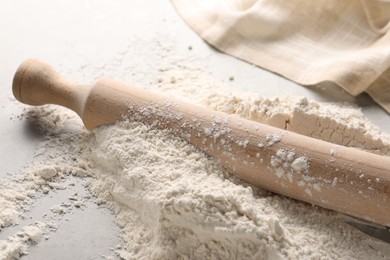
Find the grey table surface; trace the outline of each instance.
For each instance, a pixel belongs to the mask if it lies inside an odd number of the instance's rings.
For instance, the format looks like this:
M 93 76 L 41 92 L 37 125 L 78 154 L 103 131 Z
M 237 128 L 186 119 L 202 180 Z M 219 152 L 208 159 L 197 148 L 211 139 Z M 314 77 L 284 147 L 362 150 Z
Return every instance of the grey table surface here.
M 139 56 L 131 65 L 143 72 L 139 77 L 119 77 L 120 80 L 134 81 L 140 85 L 154 83 L 158 67 L 159 53 L 148 48 L 152 46 L 142 42 L 152 42 L 162 36 L 169 41 L 177 55 L 188 51 L 188 46 L 193 46 L 192 54 L 204 60 L 206 70 L 215 78 L 238 89 L 254 91 L 264 96 L 269 97 L 284 95 L 305 96 L 317 101 L 346 102 L 353 103 L 361 107 L 364 114 L 385 132 L 390 133 L 390 117 L 366 95 L 351 97 L 339 88 L 329 84 L 321 87 L 303 87 L 279 76 L 218 52 L 204 42 L 184 23 L 168 0 L 163 1 L 143 0 L 145 1 L 125 0 L 110 1 L 106 0 L 87 1 L 69 0 L 4 0 L 0 9 L 0 143 L 0 180 L 10 174 L 19 174 L 23 167 L 33 160 L 33 153 L 42 137 L 34 133 L 25 120 L 14 120 L 22 112 L 22 106 L 16 104 L 12 97 L 11 86 L 14 73 L 18 65 L 24 60 L 32 57 L 44 60 L 56 67 L 61 67 L 65 74 L 75 68 L 80 68 L 86 63 L 96 63 L 107 62 L 129 43 L 138 42 L 134 48 L 138 48 Z M 100 208 L 91 202 L 85 209 L 75 212 L 67 219 L 58 220 L 61 226 L 50 238 L 31 248 L 29 254 L 23 259 L 98 259 L 105 255 L 112 255 L 112 248 L 121 243 L 114 216 L 106 209 Z M 4 239 L 19 230 L 23 225 L 42 218 L 42 214 L 58 201 L 75 191 L 82 192 L 81 184 L 77 184 L 73 188 L 58 192 L 47 198 L 38 200 L 17 227 L 8 228 L 0 232 L 0 239 Z M 76 79 L 86 82 L 93 82 L 95 75 L 75 71 Z M 234 75 L 235 81 L 229 81 L 228 75 Z

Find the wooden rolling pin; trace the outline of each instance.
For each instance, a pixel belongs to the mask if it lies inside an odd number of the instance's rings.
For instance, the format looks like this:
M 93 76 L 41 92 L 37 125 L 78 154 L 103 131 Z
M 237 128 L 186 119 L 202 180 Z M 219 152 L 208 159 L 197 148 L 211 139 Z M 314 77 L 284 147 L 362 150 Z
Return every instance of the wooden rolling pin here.
M 209 155 L 219 160 L 226 169 L 243 180 L 260 188 L 330 209 L 368 221 L 390 227 L 390 157 L 381 156 L 329 143 L 230 115 L 161 95 L 106 78 L 101 79 L 93 85 L 79 85 L 65 80 L 50 66 L 38 60 L 27 60 L 17 69 L 13 82 L 13 93 L 17 100 L 30 105 L 58 104 L 73 110 L 81 117 L 87 129 L 91 129 L 103 125 L 112 124 L 124 118 L 140 121 L 162 129 L 168 129 L 174 134 L 184 139 Z

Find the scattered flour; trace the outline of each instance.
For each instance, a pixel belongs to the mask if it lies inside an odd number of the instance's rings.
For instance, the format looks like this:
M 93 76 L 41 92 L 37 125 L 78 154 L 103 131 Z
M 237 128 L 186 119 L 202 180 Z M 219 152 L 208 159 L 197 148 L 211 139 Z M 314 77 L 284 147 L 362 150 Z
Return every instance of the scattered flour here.
M 274 171 L 278 178 L 284 177 L 288 179 L 292 184 L 293 180 L 293 176 L 294 172 L 299 173 L 307 173 L 309 165 L 308 158 L 303 156 L 296 158 L 294 150 L 278 149 L 275 155 L 271 156 L 270 166 Z
M 282 137 L 282 134 L 280 132 L 276 132 L 271 134 L 270 134 L 266 136 L 266 138 L 265 143 L 259 143 L 258 145 L 260 148 L 265 147 L 272 146 L 277 143 L 281 141 Z
M 33 224 L 23 227 L 21 231 L 17 232 L 15 235 L 11 236 L 6 240 L 0 240 L 0 259 L 17 259 L 23 255 L 28 253 L 27 249 L 30 244 L 36 244 L 40 242 L 45 232 L 46 224 L 38 221 Z
M 300 158 L 296 158 L 291 164 L 292 169 L 299 172 L 303 171 L 308 168 L 308 159 L 305 157 L 298 157 Z
M 91 181 L 90 188 L 113 208 L 124 231 L 125 249 L 119 250 L 118 254 L 125 259 L 141 258 L 162 259 L 207 259 L 211 258 L 236 259 L 311 259 L 316 258 L 385 259 L 389 252 L 387 245 L 367 236 L 350 226 L 336 213 L 262 191 L 238 180 L 225 171 L 218 163 L 199 152 L 193 147 L 163 131 L 156 130 L 140 123 L 125 121 L 112 126 L 100 128 L 94 131 L 95 138 L 89 160 L 94 162 L 97 179 Z M 254 98 L 252 94 L 246 97 L 231 90 L 232 94 L 222 95 L 216 93 L 226 93 L 227 87 L 218 83 L 206 74 L 191 67 L 187 69 L 166 66 L 158 81 L 159 91 L 185 99 L 190 102 L 200 103 L 215 109 L 315 137 L 315 131 L 304 131 L 295 120 L 316 117 L 312 123 L 324 133 L 333 127 L 336 133 L 318 135 L 322 139 L 343 145 L 336 135 L 348 136 L 350 140 L 345 144 L 378 153 L 389 154 L 390 139 L 367 121 L 359 110 L 343 105 L 318 103 L 302 98 L 277 98 L 273 100 L 260 97 Z M 276 156 L 283 168 L 303 172 L 308 168 L 308 160 L 304 157 L 295 158 L 295 151 L 279 151 Z M 270 146 L 282 140 L 281 133 L 271 134 L 261 146 Z M 320 189 L 319 185 L 309 183 L 310 188 Z M 244 139 L 239 145 L 244 147 L 248 144 Z M 210 129 L 209 133 L 214 136 L 216 132 Z M 284 109 L 278 111 L 278 105 Z
M 375 248 L 372 240 L 348 225 L 333 212 L 317 208 L 275 195 L 266 193 L 239 181 L 226 172 L 215 162 L 186 143 L 171 136 L 168 132 L 152 129 L 140 123 L 126 121 L 110 127 L 104 127 L 95 131 L 96 138 L 91 156 L 98 179 L 91 181 L 90 188 L 112 206 L 125 233 L 126 253 L 122 252 L 126 259 L 140 258 L 161 259 L 193 258 L 198 259 L 218 258 L 231 259 L 319 258 L 323 257 L 340 258 L 372 257 L 381 259 L 385 253 Z
M 81 129 L 81 121 L 73 114 L 62 108 L 51 106 L 45 106 L 30 109 L 23 114 L 42 129 L 47 137 L 36 153 L 46 159 L 33 162 L 18 179 L 3 180 L 0 184 L 0 230 L 17 223 L 18 219 L 39 196 L 47 196 L 51 191 L 68 187 L 63 182 L 71 177 L 86 179 L 86 187 L 98 198 L 98 203 L 104 203 L 112 209 L 123 232 L 124 244 L 115 247 L 116 257 L 124 259 L 364 259 L 389 259 L 390 252 L 389 245 L 366 235 L 348 224 L 340 214 L 260 190 L 237 179 L 221 167 L 219 163 L 200 152 L 196 148 L 164 131 L 154 129 L 139 122 L 124 121 L 112 126 L 101 127 L 90 133 Z M 351 146 L 381 154 L 390 155 L 390 138 L 369 122 L 358 109 L 338 104 L 322 104 L 303 98 L 288 97 L 271 99 L 236 93 L 209 76 L 192 62 L 188 64 L 171 62 L 161 66 L 157 81 L 158 91 L 210 107 L 214 109 L 342 145 Z M 0 259 L 13 259 L 27 253 L 27 247 L 39 241 L 47 230 L 56 230 L 56 223 L 49 222 L 30 225 L 6 241 L 0 241 Z M 304 172 L 310 165 L 306 157 L 297 157 L 293 150 L 279 150 L 272 159 L 271 167 L 275 167 L 281 176 L 289 176 L 293 171 Z M 85 198 L 80 198 L 75 194 L 68 201 L 51 207 L 54 214 L 66 214 L 71 209 L 83 206 Z M 269 136 L 260 146 L 271 146 L 283 138 L 279 132 Z M 249 144 L 243 139 L 239 145 L 244 147 Z M 311 188 L 320 189 L 313 183 Z M 113 259 L 112 255 L 104 258 Z M 110 70 L 108 65 L 103 69 Z M 210 134 L 215 134 L 211 128 Z
M 347 146 L 354 147 L 380 154 L 390 155 L 390 140 L 389 136 L 382 134 L 378 128 L 365 119 L 361 111 L 345 104 L 340 104 L 320 103 L 303 98 L 295 97 L 280 97 L 271 99 L 260 97 L 246 96 L 242 94 L 234 93 L 227 95 L 211 94 L 203 100 L 204 104 L 216 110 L 238 115 L 259 122 L 267 124 L 301 134 L 337 144 Z

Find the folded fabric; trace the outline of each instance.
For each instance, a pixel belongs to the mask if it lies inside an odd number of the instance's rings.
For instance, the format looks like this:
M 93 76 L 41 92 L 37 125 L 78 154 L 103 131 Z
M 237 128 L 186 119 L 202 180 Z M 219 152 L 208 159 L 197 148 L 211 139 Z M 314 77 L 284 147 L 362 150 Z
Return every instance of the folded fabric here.
M 171 0 L 182 17 L 203 39 L 220 50 L 234 56 L 281 75 L 303 85 L 311 85 L 326 81 L 330 81 L 339 85 L 352 95 L 357 95 L 365 91 L 388 112 L 390 111 L 390 2 L 385 0 L 248 0 Z

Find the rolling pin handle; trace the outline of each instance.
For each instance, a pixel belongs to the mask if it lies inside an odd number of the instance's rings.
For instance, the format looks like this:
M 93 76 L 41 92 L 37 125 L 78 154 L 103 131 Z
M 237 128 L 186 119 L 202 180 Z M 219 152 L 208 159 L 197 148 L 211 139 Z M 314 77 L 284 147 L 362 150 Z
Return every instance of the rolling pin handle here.
M 84 85 L 80 85 L 64 80 L 58 72 L 53 67 L 42 61 L 34 59 L 29 59 L 21 64 L 18 68 L 13 79 L 12 89 L 14 95 L 17 100 L 23 103 L 36 106 L 48 104 L 54 104 L 64 106 L 74 111 L 80 115 L 83 109 L 83 98 L 90 87 Z

